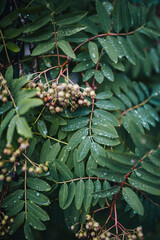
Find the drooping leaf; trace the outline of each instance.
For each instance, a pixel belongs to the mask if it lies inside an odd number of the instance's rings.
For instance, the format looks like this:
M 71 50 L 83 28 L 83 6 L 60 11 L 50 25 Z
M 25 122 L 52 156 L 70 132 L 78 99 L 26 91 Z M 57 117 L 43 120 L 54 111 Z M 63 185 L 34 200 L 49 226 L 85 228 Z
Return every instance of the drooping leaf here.
M 68 184 L 64 183 L 61 187 L 59 193 L 59 204 L 62 209 L 63 209 L 65 204 L 68 197 Z
M 116 50 L 117 49 L 114 49 L 112 42 L 111 37 L 106 38 L 108 39 L 100 38 L 98 40 L 102 46 L 109 57 L 114 63 L 117 63 L 118 61 L 118 56 Z
M 25 212 L 22 212 L 20 213 L 15 217 L 14 222 L 11 226 L 10 234 L 11 236 L 14 232 L 15 233 L 16 230 L 23 224 L 25 217 Z
M 78 162 L 83 160 L 87 155 L 90 149 L 91 143 L 90 139 L 89 137 L 85 137 L 82 141 L 77 150 L 77 158 Z
M 71 47 L 68 42 L 67 42 L 64 40 L 60 40 L 59 42 L 58 40 L 58 45 L 66 55 L 74 59 L 76 59 L 75 53 L 73 51 Z
M 88 128 L 83 128 L 79 130 L 74 133 L 71 138 L 68 145 L 68 150 L 72 150 L 85 138 L 88 134 Z
M 16 121 L 17 132 L 21 135 L 27 138 L 31 138 L 32 137 L 32 133 L 29 127 L 28 123 L 24 117 L 18 117 Z
M 92 200 L 92 195 L 94 188 L 93 181 L 90 179 L 85 182 L 85 186 L 84 201 L 84 208 L 87 212 L 88 209 L 90 209 Z
M 71 171 L 67 166 L 67 165 L 62 162 L 58 161 L 60 160 L 55 160 L 56 166 L 58 170 L 62 176 L 65 180 L 69 180 L 73 178 L 73 175 Z
M 128 187 L 124 187 L 123 189 L 122 187 L 122 194 L 125 200 L 130 206 L 134 211 L 140 215 L 144 215 L 144 208 L 140 200 L 137 195 L 132 189 Z
M 110 28 L 111 23 L 108 13 L 103 5 L 103 3 L 98 0 L 96 2 L 96 8 L 98 16 L 99 19 L 103 29 L 106 33 L 107 32 L 111 29 Z
M 99 54 L 97 44 L 91 41 L 88 43 L 88 45 L 89 53 L 92 60 L 95 64 L 98 62 L 99 58 Z
M 7 143 L 10 144 L 12 142 L 13 136 L 15 129 L 15 128 L 17 121 L 18 118 L 16 114 L 11 120 L 8 126 L 7 135 Z
M 75 185 L 75 184 L 76 183 L 72 182 L 69 184 L 68 195 L 68 196 L 64 206 L 63 205 L 63 209 L 64 209 L 68 208 L 71 204 L 74 198 L 75 194 L 75 188 L 76 190 Z
M 78 211 L 80 208 L 81 208 L 84 197 L 85 185 L 83 180 L 81 180 L 76 184 L 75 199 L 75 205 Z
M 37 125 L 37 127 L 39 131 L 42 135 L 44 137 L 46 137 L 48 132 L 47 129 L 47 127 L 44 121 L 40 120 L 38 120 Z

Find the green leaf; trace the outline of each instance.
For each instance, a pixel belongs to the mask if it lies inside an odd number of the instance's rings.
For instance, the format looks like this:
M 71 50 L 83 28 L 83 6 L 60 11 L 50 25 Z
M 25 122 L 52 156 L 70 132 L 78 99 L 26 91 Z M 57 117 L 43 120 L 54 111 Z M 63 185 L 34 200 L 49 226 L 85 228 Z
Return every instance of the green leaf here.
M 145 170 L 143 169 L 138 169 L 134 171 L 134 175 L 133 173 L 132 175 L 137 177 L 143 180 L 147 181 L 151 183 L 158 184 L 160 184 L 160 178 L 152 174 L 151 174 Z
M 134 211 L 140 215 L 144 215 L 144 208 L 140 200 L 137 195 L 132 189 L 128 187 L 124 187 L 123 189 L 122 187 L 122 193 L 123 197 L 125 200 Z
M 160 159 L 159 158 L 160 154 L 160 150 L 159 149 L 155 151 L 148 155 L 149 158 L 152 163 L 157 166 L 160 167 Z
M 117 193 L 119 192 L 120 188 L 120 186 L 114 186 L 105 190 L 97 191 L 99 192 L 95 192 L 91 195 L 96 196 L 100 198 L 106 198 L 112 196 Z
M 108 171 L 108 169 L 102 168 L 91 168 L 90 171 L 91 173 L 100 178 L 103 178 L 110 181 L 115 182 L 122 182 L 124 179 L 124 174 L 123 174 L 116 172 Z
M 18 118 L 16 114 L 11 120 L 8 126 L 7 135 L 7 143 L 10 144 L 12 142 L 13 136 L 15 129 L 15 128 Z
M 16 29 L 14 28 L 6 29 L 4 33 L 4 36 L 8 39 L 12 39 L 19 36 L 23 31 L 23 27 Z
M 5 74 L 5 78 L 7 82 L 7 85 L 8 83 L 10 88 L 10 84 L 13 79 L 13 66 L 12 65 L 8 67 Z
M 34 239 L 31 229 L 29 225 L 28 220 L 26 220 L 24 226 L 24 230 L 25 238 L 28 240 L 34 240 Z
M 101 70 L 103 74 L 108 80 L 113 82 L 114 80 L 114 75 L 111 69 L 108 65 L 104 66 L 103 67 L 102 65 Z
M 4 114 L 6 112 L 10 109 L 11 109 L 12 105 L 12 102 L 7 102 L 6 104 L 1 107 L 0 108 L 0 115 Z
M 17 9 L 8 14 L 4 17 L 2 19 L 0 22 L 0 28 L 4 28 L 8 26 L 14 22 L 18 17 L 19 13 L 19 9 Z
M 4 130 L 7 126 L 9 122 L 14 115 L 15 113 L 15 109 L 13 109 L 9 111 L 2 122 L 0 126 L 0 138 Z
M 90 149 L 91 143 L 91 141 L 89 137 L 85 137 L 81 142 L 77 150 L 77 158 L 78 162 L 83 160 L 87 155 Z
M 142 47 L 141 46 L 136 39 L 136 37 L 134 36 L 127 36 L 127 41 L 128 41 L 130 45 L 137 57 L 141 59 L 142 60 L 146 59 L 144 58 L 146 57 Z
M 61 187 L 59 191 L 59 204 L 62 209 L 63 209 L 67 199 L 68 195 L 68 184 L 64 183 Z
M 56 18 L 56 24 L 59 25 L 67 25 L 72 24 L 78 22 L 87 15 L 87 12 L 81 11 L 77 12 L 68 13 L 61 15 Z
M 51 176 L 53 179 L 53 180 L 58 182 L 59 180 L 59 178 L 57 172 L 56 165 L 54 162 L 51 166 L 50 171 Z
M 86 29 L 86 26 L 80 25 L 71 25 L 69 26 L 65 26 L 59 29 L 61 30 L 57 31 L 57 35 L 59 34 L 61 36 L 70 36 L 74 34 L 75 38 L 77 35 L 77 39 L 78 37 L 77 33 L 81 31 Z M 72 36 L 71 39 L 66 38 L 66 40 L 70 41 L 71 43 L 72 41 Z
M 31 177 L 27 178 L 27 186 L 32 189 L 39 191 L 49 191 L 51 188 L 49 184 L 43 180 L 42 180 L 38 178 L 34 178 Z
M 80 208 L 81 208 L 84 197 L 85 185 L 83 180 L 81 180 L 76 184 L 75 199 L 75 205 L 78 211 Z
M 122 6 L 121 0 L 116 0 L 113 11 L 113 22 L 114 28 L 116 32 L 117 33 L 118 33 L 122 30 L 123 26 L 122 21 L 122 15 L 121 4 Z
M 75 184 L 76 183 L 72 182 L 69 184 L 68 195 L 67 199 L 63 208 L 64 209 L 68 208 L 71 204 L 74 198 L 75 194 Z
M 43 101 L 40 99 L 38 99 L 34 98 L 30 99 L 26 98 L 28 99 L 21 99 L 17 105 L 18 109 L 19 116 L 20 115 L 22 115 L 26 113 L 32 108 L 39 106 L 43 104 Z
M 20 49 L 14 42 L 8 41 L 6 44 L 7 48 L 13 52 L 19 52 L 20 50 Z
M 77 176 L 78 177 L 84 177 L 84 168 L 85 170 L 84 162 L 82 161 L 78 161 L 79 159 L 77 157 L 77 150 L 75 150 L 74 153 L 73 157 L 74 165 L 75 173 Z
M 54 144 L 51 148 L 51 145 L 47 156 L 47 161 L 52 162 L 55 160 L 61 148 L 60 144 L 58 143 Z
M 70 131 L 68 132 L 73 131 L 74 131 L 84 127 L 88 124 L 89 120 L 89 118 L 85 117 L 80 117 L 80 118 L 69 120 L 68 121 L 66 126 L 62 127 L 63 132 L 64 131 Z
M 11 226 L 11 229 L 9 233 L 11 235 L 16 232 L 17 229 L 23 224 L 25 217 L 25 212 L 22 212 L 20 213 L 15 217 L 14 222 Z
M 95 135 L 93 135 L 93 138 L 97 143 L 106 145 L 107 146 L 115 146 L 120 144 L 120 141 L 117 139 L 111 139 L 106 137 Z
M 133 166 L 134 165 L 140 160 L 138 156 L 137 155 L 130 152 L 130 153 L 125 152 L 111 151 L 108 150 L 107 153 L 107 155 L 115 161 L 129 166 Z
M 48 160 L 47 156 L 50 150 L 50 148 L 51 144 L 49 139 L 46 141 L 45 141 L 42 147 L 40 155 L 40 162 L 42 163 L 47 161 Z
M 29 212 L 33 212 L 31 213 L 35 215 L 35 216 L 43 221 L 48 221 L 50 219 L 48 214 L 40 207 L 33 202 L 31 201 L 27 201 L 27 208 Z
M 114 115 L 109 112 L 99 109 L 95 109 L 97 110 L 94 110 L 94 115 L 98 118 L 103 119 L 109 122 L 114 126 L 119 126 L 119 123 L 117 119 Z
M 102 38 L 98 38 L 98 40 L 103 48 L 104 48 L 105 51 L 111 60 L 115 63 L 119 62 L 118 61 L 118 56 L 116 50 L 115 48 L 114 50 L 113 44 L 111 38 L 112 37 L 108 37 L 107 39 Z
M 103 3 L 98 0 L 96 2 L 96 8 L 98 16 L 99 19 L 101 24 L 104 31 L 107 32 L 110 30 L 111 22 L 110 18 L 109 17 L 108 13 L 105 8 L 103 4 Z
M 98 124 L 92 126 L 92 128 L 93 133 L 94 133 L 98 135 L 110 138 L 118 138 L 118 136 L 117 132 L 114 127 L 110 124 L 108 126 L 96 125 Z
M 131 26 L 131 18 L 129 10 L 128 5 L 125 0 L 122 0 L 121 11 L 122 9 L 122 19 L 123 25 L 125 32 L 128 32 Z
M 95 71 L 92 69 L 90 69 L 86 71 L 83 78 L 83 82 L 86 82 L 87 81 L 94 76 Z
M 101 108 L 105 110 L 109 110 L 112 111 L 120 109 L 118 108 L 120 107 L 114 104 L 109 100 L 99 100 L 94 104 L 99 108 Z
M 128 42 L 125 38 L 121 37 L 118 37 L 118 41 L 124 52 L 124 54 L 127 59 L 131 64 L 135 65 L 135 58 Z
M 21 200 L 24 194 L 24 190 L 20 189 L 19 189 L 17 190 L 5 197 L 5 198 L 2 202 L 1 206 L 4 208 L 6 208 L 10 206 L 14 203 L 19 202 L 20 198 Z
M 52 20 L 51 14 L 43 14 L 45 15 L 41 15 L 35 20 L 33 22 L 28 24 L 23 27 L 23 33 L 34 32 L 36 30 L 37 30 L 45 25 Z
M 37 125 L 38 130 L 44 138 L 45 137 L 46 137 L 48 133 L 47 127 L 44 121 L 40 120 L 38 120 Z
M 37 47 L 36 46 L 32 52 L 31 56 L 35 56 L 43 54 L 54 49 L 55 45 L 54 38 L 52 38 L 46 41 L 44 41 L 38 44 Z
M 92 156 L 97 164 L 102 165 L 100 166 L 105 166 L 104 160 L 103 162 L 100 157 L 101 156 L 106 157 L 106 155 L 105 151 L 98 143 L 92 142 L 91 145 L 91 152 Z
M 100 84 L 104 81 L 104 77 L 103 73 L 99 70 L 98 69 L 95 73 L 95 77 L 96 81 Z
M 110 91 L 103 91 L 105 92 L 101 92 L 96 95 L 96 99 L 101 99 L 99 100 L 107 99 L 111 97 L 112 97 L 113 93 Z
M 71 171 L 68 167 L 67 165 L 62 162 L 58 161 L 60 160 L 55 160 L 56 166 L 59 172 L 62 176 L 64 179 L 64 180 L 68 180 L 73 179 L 73 175 Z
M 27 219 L 29 224 L 30 225 L 35 229 L 43 231 L 44 230 L 46 230 L 46 226 L 42 223 L 40 219 L 35 216 L 37 215 L 35 215 L 31 212 L 29 211 L 27 215 Z
M 23 209 L 24 205 L 24 201 L 22 200 L 17 201 L 19 202 L 15 201 L 17 202 L 12 202 L 11 206 L 10 204 L 9 207 L 7 209 L 7 214 L 10 218 L 11 217 L 15 215 L 21 211 Z
M 43 194 L 31 189 L 28 189 L 27 192 L 27 199 L 34 202 L 35 203 L 39 205 L 41 205 L 48 206 L 50 203 L 50 201 L 48 197 Z
M 99 179 L 97 179 L 94 183 L 94 191 L 97 192 L 101 190 L 101 183 Z M 97 194 L 97 196 L 94 195 L 92 199 L 92 206 L 95 206 L 98 202 L 99 198 Z
M 134 187 L 140 190 L 144 191 L 153 195 L 160 196 L 160 190 L 157 184 L 153 184 L 152 182 L 152 184 L 148 182 L 143 180 L 136 177 L 132 177 L 128 179 L 129 183 Z
M 32 137 L 32 133 L 26 120 L 24 117 L 18 117 L 16 121 L 16 125 L 18 134 L 19 134 L 27 138 L 31 138 Z
M 52 30 L 52 28 L 50 25 L 47 27 L 45 26 L 44 28 L 37 31 L 35 31 L 31 33 L 24 36 L 19 37 L 18 40 L 25 42 L 39 42 L 47 40 L 54 36 L 54 34 Z M 19 29 L 14 29 L 14 30 L 18 30 L 20 31 L 21 29 L 21 28 Z M 18 36 L 21 33 L 17 32 Z M 13 28 L 12 30 L 13 32 Z
M 93 181 L 90 179 L 85 182 L 85 186 L 84 201 L 84 208 L 87 212 L 88 208 L 89 210 L 91 205 L 92 199 L 93 196 L 92 195 L 94 188 Z
M 67 148 L 69 149 L 67 150 L 72 150 L 85 138 L 88 134 L 88 128 L 83 128 L 75 132 L 72 136 L 70 140 Z
M 58 41 L 58 47 L 60 47 L 63 52 L 68 56 L 74 59 L 76 59 L 76 56 L 68 42 L 65 41 L 65 40 L 62 40 Z
M 73 68 L 72 72 L 81 72 L 91 68 L 95 66 L 95 65 L 92 60 L 85 60 L 87 61 L 83 61 L 78 64 Z
M 89 53 L 92 60 L 95 64 L 97 63 L 99 59 L 99 55 L 98 48 L 96 43 L 90 41 L 88 44 Z
M 160 167 L 156 166 L 151 163 L 147 162 L 145 162 L 145 161 L 141 163 L 144 169 L 150 173 L 152 174 L 160 177 Z

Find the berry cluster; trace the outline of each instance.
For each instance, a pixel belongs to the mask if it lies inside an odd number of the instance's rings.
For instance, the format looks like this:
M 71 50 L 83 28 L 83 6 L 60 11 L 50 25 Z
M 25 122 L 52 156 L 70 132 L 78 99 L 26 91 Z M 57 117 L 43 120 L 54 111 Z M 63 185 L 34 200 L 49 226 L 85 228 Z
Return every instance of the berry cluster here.
M 100 230 L 101 232 L 101 228 L 98 222 L 96 222 L 93 218 L 92 219 L 90 215 L 86 215 L 86 221 L 85 223 L 81 228 L 75 235 L 78 239 L 91 239 L 96 240 L 101 238 L 97 238 L 97 235 L 98 237 Z M 74 230 L 74 226 L 72 226 L 71 229 Z
M 135 229 L 128 232 L 125 228 L 125 231 L 121 232 L 123 233 L 119 235 L 118 236 L 107 230 L 100 227 L 99 223 L 93 219 L 90 215 L 86 215 L 86 221 L 81 227 L 81 229 L 74 235 L 79 239 L 83 239 L 88 240 L 86 239 L 95 240 L 111 240 L 116 239 L 135 240 L 143 240 L 143 238 L 142 227 L 138 227 Z M 71 226 L 71 230 L 74 230 L 74 226 L 75 225 Z
M 2 212 L 1 211 L 0 218 L 0 236 L 3 237 L 7 234 L 8 234 L 11 228 L 11 224 L 15 221 L 14 220 L 13 218 L 10 218 Z
M 131 232 L 126 235 L 126 240 L 139 240 L 137 239 L 142 240 L 143 240 L 143 236 L 142 227 L 140 226 L 138 227 Z
M 28 170 L 29 173 L 40 174 L 44 171 L 45 172 L 49 171 L 48 170 L 48 164 L 46 161 L 45 165 L 41 164 L 40 164 L 36 166 L 29 167 Z M 24 171 L 23 168 L 22 170 Z
M 5 81 L 0 75 L 0 102 L 6 103 L 8 101 L 7 97 L 8 93 L 4 86 L 7 82 L 6 83 L 6 79 Z
M 53 114 L 55 113 L 59 113 L 63 112 L 64 109 L 68 108 L 72 112 L 76 110 L 79 106 L 90 106 L 90 101 L 86 98 L 88 97 L 93 98 L 96 96 L 94 91 L 89 87 L 86 88 L 82 90 L 78 84 L 68 84 L 64 83 L 60 84 L 52 83 L 52 84 L 46 91 L 46 87 L 43 83 L 38 83 L 38 86 L 36 87 L 37 91 L 37 97 L 44 100 L 45 106 L 49 108 L 51 113 Z M 29 86 L 35 88 L 36 85 L 37 84 L 33 83 Z
M 28 141 L 26 141 L 22 138 L 20 137 L 18 140 L 19 145 L 18 149 L 15 150 L 13 146 L 11 144 L 7 144 L 5 149 L 3 151 L 4 155 L 8 155 L 8 159 L 4 160 L 3 161 L 2 156 L 0 156 L 1 160 L 0 161 L 0 181 L 4 180 L 5 178 L 6 182 L 10 182 L 12 180 L 17 180 L 17 173 L 13 167 L 11 166 L 9 171 L 7 170 L 8 168 L 8 163 L 13 164 L 11 165 L 19 164 L 20 159 L 20 155 L 27 149 L 29 145 Z

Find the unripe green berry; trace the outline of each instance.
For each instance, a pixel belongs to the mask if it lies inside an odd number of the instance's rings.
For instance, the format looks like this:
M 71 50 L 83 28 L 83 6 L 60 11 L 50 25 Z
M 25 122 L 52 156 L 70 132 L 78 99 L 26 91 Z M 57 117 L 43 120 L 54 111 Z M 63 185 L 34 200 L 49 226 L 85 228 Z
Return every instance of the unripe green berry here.
M 1 223 L 3 225 L 7 224 L 6 223 L 6 220 L 4 218 Z
M 0 174 L 0 181 L 4 180 L 4 178 L 5 178 L 3 174 Z
M 28 170 L 29 173 L 32 173 L 34 170 L 33 166 L 32 168 L 31 166 Z

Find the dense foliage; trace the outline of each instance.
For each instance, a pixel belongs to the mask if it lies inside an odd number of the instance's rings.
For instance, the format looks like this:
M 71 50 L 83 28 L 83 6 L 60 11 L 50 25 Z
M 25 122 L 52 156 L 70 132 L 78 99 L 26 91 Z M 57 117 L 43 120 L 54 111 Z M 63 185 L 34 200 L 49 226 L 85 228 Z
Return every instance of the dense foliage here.
M 57 239 L 53 234 L 57 222 L 62 220 L 61 214 L 63 211 L 65 224 L 74 232 L 77 239 L 143 239 L 142 224 L 146 237 L 152 220 L 154 226 L 159 219 L 160 173 L 160 135 L 158 126 L 160 106 L 160 84 L 159 80 L 160 64 L 160 47 L 159 43 L 160 29 L 160 21 L 156 7 L 156 1 L 133 1 L 67 0 L 60 1 L 42 0 L 16 0 L 11 1 L 1 0 L 0 5 L 0 104 L 0 211 L 0 235 L 2 239 L 14 239 L 17 233 L 19 238 L 31 240 L 42 239 Z M 39 235 L 39 232 L 47 229 L 45 235 Z

